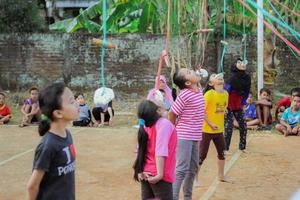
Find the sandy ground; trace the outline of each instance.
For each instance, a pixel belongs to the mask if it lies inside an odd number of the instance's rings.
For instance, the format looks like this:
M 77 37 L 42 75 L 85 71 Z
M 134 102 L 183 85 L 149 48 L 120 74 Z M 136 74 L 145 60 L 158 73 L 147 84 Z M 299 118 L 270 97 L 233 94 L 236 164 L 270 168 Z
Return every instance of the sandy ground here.
M 247 153 L 242 153 L 234 164 L 230 169 L 228 174 L 234 182 L 233 184 L 214 182 L 215 177 L 217 173 L 216 158 L 216 152 L 212 143 L 208 157 L 201 169 L 199 176 L 204 185 L 203 187 L 194 189 L 194 199 L 197 200 L 207 194 L 209 188 L 213 190 L 210 199 L 217 200 L 253 200 L 268 199 L 277 200 L 288 199 L 297 188 L 300 188 L 300 137 L 290 137 L 286 138 L 275 133 L 260 133 L 249 133 L 250 142 L 248 146 Z M 139 199 L 140 195 L 140 191 L 139 184 L 133 181 L 132 176 L 132 166 L 135 155 L 134 153 L 135 145 L 136 130 L 128 126 L 119 126 L 121 127 L 99 129 L 95 128 L 71 128 L 77 153 L 76 188 L 76 195 L 78 200 L 111 200 L 109 199 L 132 200 Z M 21 129 L 15 126 L 1 126 L 0 132 L 0 200 L 13 200 L 26 199 L 26 184 L 31 172 L 33 156 L 33 151 L 40 139 L 37 133 L 37 127 L 28 127 Z M 226 157 L 229 164 L 237 151 L 237 144 L 238 134 L 234 134 L 231 151 L 233 155 Z

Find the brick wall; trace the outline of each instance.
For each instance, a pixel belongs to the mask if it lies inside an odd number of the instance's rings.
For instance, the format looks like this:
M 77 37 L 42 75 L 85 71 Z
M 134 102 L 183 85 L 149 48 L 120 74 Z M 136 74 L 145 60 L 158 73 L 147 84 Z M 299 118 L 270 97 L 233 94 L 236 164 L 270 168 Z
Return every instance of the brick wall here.
M 84 34 L 41 34 L 0 34 L 0 88 L 14 90 L 24 90 L 33 85 L 42 86 L 50 82 L 57 81 L 63 81 L 74 88 L 82 88 L 95 89 L 100 83 L 99 79 L 100 75 L 100 48 L 94 47 L 90 42 L 93 36 Z M 118 45 L 118 50 L 106 50 L 105 65 L 105 73 L 107 84 L 110 87 L 131 91 L 146 90 L 153 86 L 159 55 L 165 44 L 165 36 L 157 35 L 137 34 L 109 35 L 108 40 Z M 279 67 L 280 71 L 274 86 L 280 91 L 284 92 L 288 89 L 293 86 L 299 85 L 300 69 L 300 62 L 293 56 L 286 46 L 279 42 L 279 56 L 280 63 Z M 225 58 L 225 70 L 227 73 L 233 56 L 242 54 L 241 38 L 231 38 L 228 53 Z M 250 38 L 248 44 L 247 52 L 251 74 L 255 77 L 256 53 L 255 38 Z M 210 71 L 216 71 L 216 51 L 213 43 L 209 43 L 207 48 L 206 55 L 206 65 Z

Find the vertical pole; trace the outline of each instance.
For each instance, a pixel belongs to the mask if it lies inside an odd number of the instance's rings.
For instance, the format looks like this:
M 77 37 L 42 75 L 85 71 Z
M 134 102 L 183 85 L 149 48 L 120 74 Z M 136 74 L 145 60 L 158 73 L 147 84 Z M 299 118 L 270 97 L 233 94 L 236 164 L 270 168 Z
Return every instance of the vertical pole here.
M 263 16 L 262 12 L 258 9 L 257 10 L 257 85 L 258 95 L 261 88 L 263 88 L 264 80 L 263 81 L 264 75 L 264 68 L 263 64 L 264 60 L 263 61 L 264 49 L 264 31 Z M 257 0 L 257 3 L 259 7 L 263 8 L 263 0 Z

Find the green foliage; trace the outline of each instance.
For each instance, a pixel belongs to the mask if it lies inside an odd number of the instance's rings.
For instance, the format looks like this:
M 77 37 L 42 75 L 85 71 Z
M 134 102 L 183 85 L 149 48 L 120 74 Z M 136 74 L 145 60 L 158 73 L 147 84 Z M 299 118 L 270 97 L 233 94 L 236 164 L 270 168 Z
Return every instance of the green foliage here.
M 31 32 L 44 31 L 46 26 L 45 25 L 45 21 L 42 16 L 40 16 L 37 0 L 12 0 L 6 1 L 2 0 L 1 2 L 0 0 L 0 32 Z

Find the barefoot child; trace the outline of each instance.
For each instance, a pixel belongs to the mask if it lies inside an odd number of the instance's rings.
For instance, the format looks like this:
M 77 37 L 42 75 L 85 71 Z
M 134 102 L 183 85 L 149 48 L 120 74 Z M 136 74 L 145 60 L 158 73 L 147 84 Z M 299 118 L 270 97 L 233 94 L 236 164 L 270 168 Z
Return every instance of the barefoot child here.
M 269 130 L 271 129 L 270 125 L 272 124 L 272 120 L 271 111 L 272 105 L 271 96 L 271 92 L 270 90 L 266 88 L 262 88 L 260 91 L 260 93 L 258 101 L 255 101 L 254 103 L 256 107 L 256 112 L 260 123 L 259 124 L 260 126 L 258 130 Z
M 138 106 L 138 117 L 140 120 L 140 127 L 138 133 L 138 146 L 137 157 L 133 167 L 134 169 L 134 179 L 139 182 L 141 182 L 141 199 L 144 200 L 152 199 L 173 200 L 172 191 L 172 184 L 175 178 L 174 175 L 176 159 L 175 158 L 177 139 L 176 130 L 173 124 L 167 119 L 160 116 L 158 111 L 159 107 L 151 101 L 145 100 Z
M 63 83 L 55 83 L 45 88 L 41 93 L 39 99 L 39 103 L 42 115 L 38 130 L 39 130 L 39 134 L 42 138 L 36 149 L 33 164 L 33 171 L 27 186 L 29 198 L 30 200 L 41 199 L 62 199 L 75 200 L 75 150 L 70 132 L 66 127 L 69 123 L 77 118 L 79 114 L 79 107 L 70 89 L 66 87 Z
M 292 99 L 291 107 L 287 108 L 282 115 L 282 117 L 279 124 L 276 125 L 276 129 L 286 136 L 291 135 L 296 135 L 300 136 L 300 95 L 295 95 Z
M 40 112 L 38 100 L 39 91 L 37 88 L 33 87 L 29 90 L 30 96 L 31 97 L 25 100 L 23 105 L 21 111 L 23 115 L 23 119 L 20 125 L 18 126 L 22 127 L 27 126 L 35 122 L 39 122 L 38 121 L 40 117 Z
M 169 118 L 172 123 L 176 125 L 176 129 L 178 136 L 178 142 L 176 156 L 176 173 L 175 171 L 176 180 L 173 186 L 173 196 L 174 200 L 178 200 L 182 182 L 185 199 L 192 199 L 192 195 L 193 183 L 198 169 L 199 159 L 199 143 L 202 138 L 202 128 L 204 117 L 204 100 L 202 90 L 198 85 L 200 81 L 200 77 L 196 75 L 195 71 L 184 68 L 181 68 L 174 74 L 173 79 L 174 82 L 181 90 L 175 101 L 172 105 L 169 114 Z M 176 118 L 178 119 L 176 124 Z
M 209 79 L 209 85 L 214 88 L 210 90 L 204 94 L 205 104 L 205 112 L 206 114 L 203 126 L 202 140 L 200 146 L 200 160 L 199 164 L 201 167 L 208 153 L 209 147 L 211 140 L 214 142 L 218 155 L 218 176 L 220 181 L 224 182 L 228 181 L 224 175 L 225 157 L 224 153 L 225 149 L 225 142 L 223 133 L 224 131 L 224 122 L 225 112 L 227 108 L 228 102 L 228 93 L 224 89 L 224 83 L 223 75 L 222 73 L 218 74 L 212 74 Z
M 12 115 L 11 116 L 11 112 L 9 108 L 5 103 L 5 94 L 2 92 L 0 92 L 0 125 L 8 123 Z

